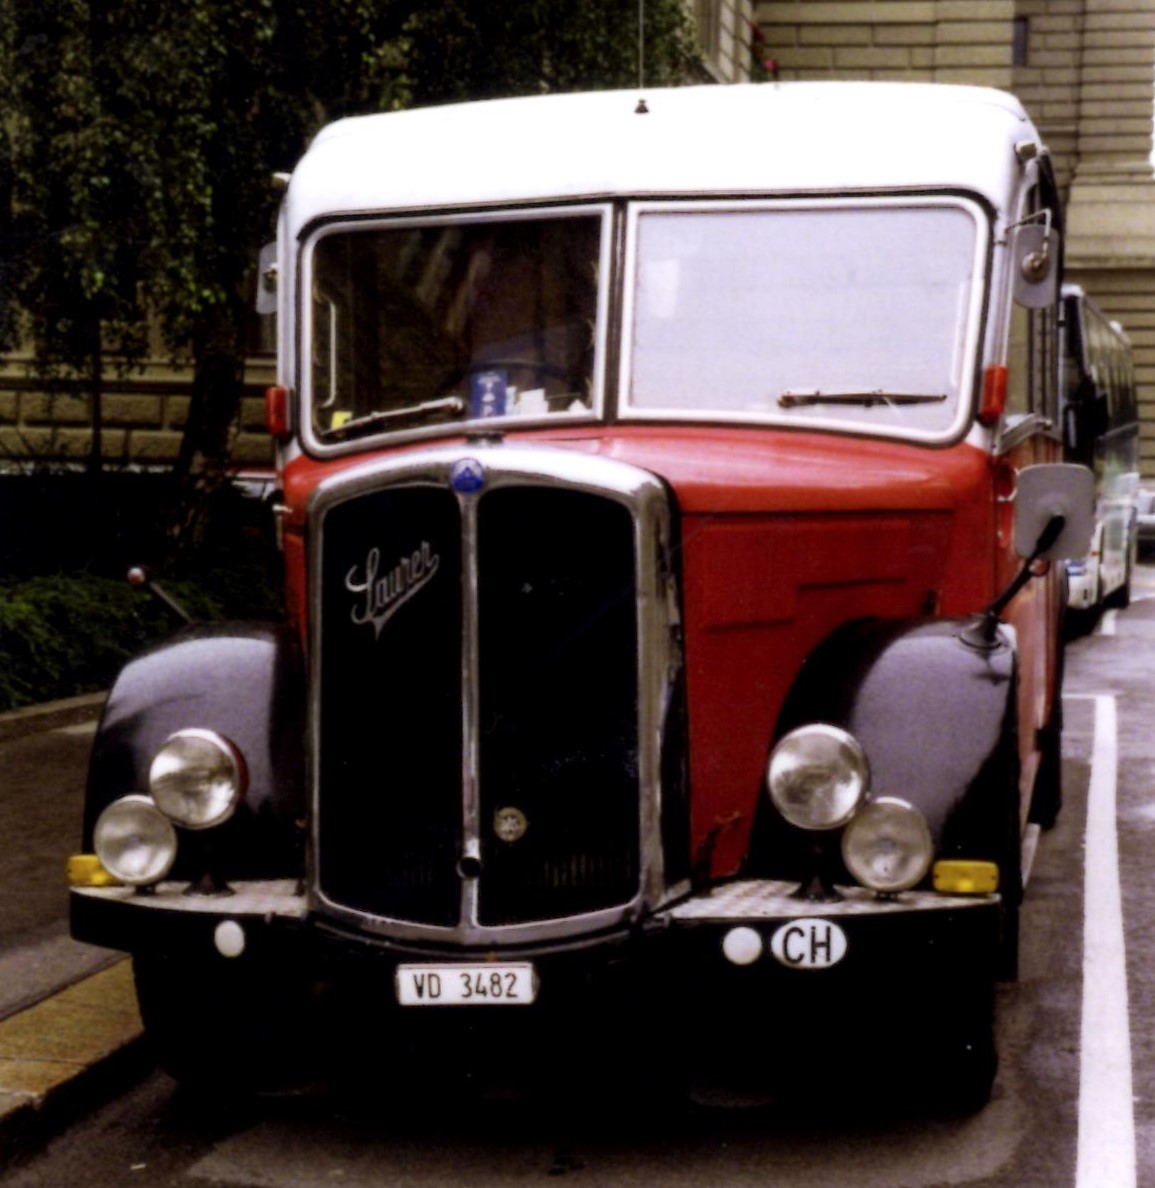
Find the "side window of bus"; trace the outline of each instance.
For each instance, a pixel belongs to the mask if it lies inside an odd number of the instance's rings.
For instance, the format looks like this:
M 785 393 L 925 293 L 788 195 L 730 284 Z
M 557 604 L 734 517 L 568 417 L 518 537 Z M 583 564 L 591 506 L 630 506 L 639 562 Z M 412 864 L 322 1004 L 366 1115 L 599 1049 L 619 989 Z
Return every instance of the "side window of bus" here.
M 1030 365 L 1031 327 L 1031 311 L 1015 303 L 1012 309 L 1007 361 L 1007 390 L 1006 415 L 1012 423 L 1035 411 L 1035 404 Z
M 1031 312 L 1032 374 L 1038 402 L 1036 408 L 1052 425 L 1057 425 L 1059 413 L 1058 408 L 1058 374 L 1059 370 L 1056 310 L 1050 307 Z
M 1031 310 L 1016 304 L 1012 308 L 1007 364 L 1008 368 L 1007 415 L 1012 424 L 1033 412 L 1056 424 L 1058 417 L 1057 392 L 1058 364 L 1056 335 L 1057 320 L 1053 309 Z
M 1034 412 L 1054 423 L 1059 415 L 1056 381 L 1058 377 L 1058 358 L 1056 354 L 1054 310 L 1030 310 L 1016 304 L 1011 313 L 1010 340 L 1006 349 L 1006 414 L 1014 422 Z
M 1011 425 L 1032 414 L 1040 416 L 1057 428 L 1059 414 L 1058 401 L 1059 364 L 1058 351 L 1058 321 L 1056 308 L 1031 309 L 1013 302 L 1012 309 L 1007 362 L 1007 420 Z M 1039 188 L 1034 186 L 1027 197 L 1024 212 L 1027 222 L 1045 215 L 1046 202 Z

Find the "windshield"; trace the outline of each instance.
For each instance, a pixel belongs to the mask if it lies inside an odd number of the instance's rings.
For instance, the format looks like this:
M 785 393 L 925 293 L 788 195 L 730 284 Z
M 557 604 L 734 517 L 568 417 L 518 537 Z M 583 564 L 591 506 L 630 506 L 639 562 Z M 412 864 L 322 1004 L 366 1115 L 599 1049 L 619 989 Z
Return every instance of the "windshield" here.
M 914 436 L 943 436 L 960 422 L 960 395 L 968 393 L 981 311 L 979 218 L 970 205 L 881 202 L 857 205 L 674 208 L 653 206 L 639 210 L 633 228 L 633 302 L 626 392 L 630 406 L 637 414 L 725 419 L 763 419 L 843 424 Z
M 333 227 L 315 241 L 308 265 L 312 431 L 325 444 L 362 433 L 498 417 L 535 417 L 584 412 L 593 407 L 599 320 L 598 291 L 602 266 L 604 213 L 587 211 L 455 222 Z

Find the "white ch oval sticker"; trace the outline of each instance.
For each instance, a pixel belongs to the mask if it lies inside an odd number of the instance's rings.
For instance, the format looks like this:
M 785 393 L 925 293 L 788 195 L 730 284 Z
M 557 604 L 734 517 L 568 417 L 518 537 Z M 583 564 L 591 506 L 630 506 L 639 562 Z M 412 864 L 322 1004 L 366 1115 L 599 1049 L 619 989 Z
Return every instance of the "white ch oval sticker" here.
M 773 955 L 781 964 L 793 968 L 818 969 L 830 967 L 841 961 L 847 950 L 847 938 L 842 929 L 831 921 L 815 918 L 800 918 L 783 925 L 772 935 L 770 948 Z

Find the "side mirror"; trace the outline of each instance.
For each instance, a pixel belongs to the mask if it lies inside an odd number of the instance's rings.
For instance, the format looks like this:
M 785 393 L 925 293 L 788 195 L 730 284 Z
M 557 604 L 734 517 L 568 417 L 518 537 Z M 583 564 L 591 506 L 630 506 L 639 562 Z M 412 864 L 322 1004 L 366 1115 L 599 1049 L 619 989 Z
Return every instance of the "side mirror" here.
M 261 246 L 258 262 L 256 300 L 256 312 L 260 315 L 271 315 L 277 313 L 277 278 L 278 274 L 277 257 L 277 244 L 273 242 Z
M 1019 304 L 1032 309 L 1045 308 L 1054 304 L 1058 295 L 1059 264 L 1058 235 L 1051 227 L 1049 218 L 1044 222 L 1026 222 L 1015 227 L 1011 244 L 1014 300 Z
M 1037 559 L 1048 560 L 1079 559 L 1088 553 L 1094 528 L 1095 506 L 1095 480 L 1092 472 L 1085 466 L 1063 463 L 1028 466 L 1018 474 L 1014 510 L 1014 543 L 1016 552 L 1025 559 L 1035 554 L 1041 538 L 1056 517 L 1063 517 L 1063 528 Z

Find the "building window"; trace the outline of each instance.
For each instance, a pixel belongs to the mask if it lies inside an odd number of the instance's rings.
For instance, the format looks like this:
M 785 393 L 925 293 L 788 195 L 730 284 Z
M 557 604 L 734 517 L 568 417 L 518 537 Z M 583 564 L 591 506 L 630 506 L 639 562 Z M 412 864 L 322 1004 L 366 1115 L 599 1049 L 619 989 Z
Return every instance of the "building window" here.
M 704 56 L 709 62 L 716 62 L 719 53 L 721 16 L 720 9 L 721 0 L 695 0 L 695 12 L 698 41 Z
M 1023 16 L 1014 18 L 1013 24 L 1012 61 L 1012 66 L 1019 67 L 1028 65 L 1029 22 L 1028 17 Z

